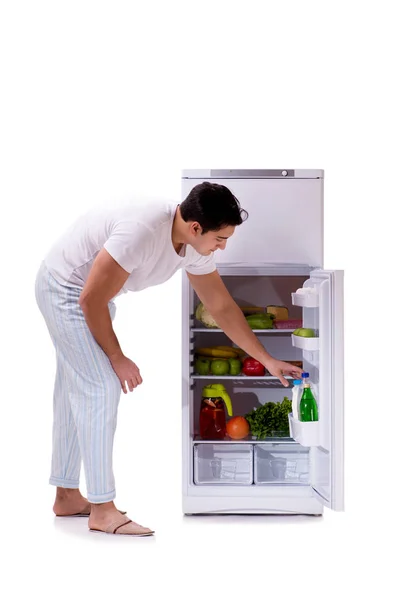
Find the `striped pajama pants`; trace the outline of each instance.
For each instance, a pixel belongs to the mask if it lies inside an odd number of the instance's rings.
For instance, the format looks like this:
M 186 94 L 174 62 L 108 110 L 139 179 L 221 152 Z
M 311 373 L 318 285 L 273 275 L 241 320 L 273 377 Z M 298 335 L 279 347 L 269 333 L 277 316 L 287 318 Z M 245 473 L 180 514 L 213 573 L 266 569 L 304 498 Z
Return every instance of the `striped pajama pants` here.
M 82 288 L 60 284 L 50 273 L 43 262 L 38 271 L 35 284 L 36 301 L 44 318 L 56 352 L 56 373 L 53 400 L 53 419 L 52 454 L 50 484 L 66 488 L 78 488 L 82 461 L 84 468 L 88 500 L 92 503 L 102 503 L 115 499 L 115 484 L 112 466 L 113 443 L 117 420 L 117 413 L 121 390 L 121 385 L 107 356 L 95 340 L 88 327 L 78 301 Z M 115 317 L 116 308 L 114 302 L 109 302 L 111 320 Z

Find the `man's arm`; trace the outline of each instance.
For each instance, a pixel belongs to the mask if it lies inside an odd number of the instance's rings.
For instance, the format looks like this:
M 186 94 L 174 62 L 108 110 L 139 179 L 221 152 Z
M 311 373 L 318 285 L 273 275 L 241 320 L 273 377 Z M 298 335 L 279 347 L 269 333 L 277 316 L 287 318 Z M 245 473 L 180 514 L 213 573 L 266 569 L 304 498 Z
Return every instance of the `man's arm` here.
M 229 338 L 252 357 L 265 364 L 273 358 L 265 349 L 251 329 L 241 310 L 228 291 L 217 270 L 209 274 L 203 275 L 195 275 L 187 273 L 190 282 L 200 299 L 223 331 L 227 334 Z
M 130 392 L 143 382 L 138 366 L 123 354 L 113 329 L 108 307 L 109 302 L 122 288 L 129 275 L 111 256 L 103 247 L 93 262 L 88 278 L 82 291 L 79 300 L 86 322 L 95 339 L 108 357 L 114 370 L 120 381 L 122 390 L 126 394 L 128 388 Z
M 272 357 L 265 349 L 251 329 L 242 311 L 238 306 L 228 291 L 217 270 L 209 274 L 203 275 L 195 275 L 187 273 L 190 282 L 198 296 L 220 327 L 228 336 L 231 340 L 251 356 L 263 364 L 273 376 L 277 376 L 286 387 L 287 382 L 282 375 L 285 374 L 297 377 L 301 376 L 301 369 Z
M 90 330 L 97 342 L 101 347 L 109 358 L 113 359 L 123 354 L 117 338 L 113 329 L 108 307 L 109 302 L 122 288 L 129 275 L 110 255 L 103 247 L 100 251 L 93 263 L 87 280 L 79 298 L 79 302 Z

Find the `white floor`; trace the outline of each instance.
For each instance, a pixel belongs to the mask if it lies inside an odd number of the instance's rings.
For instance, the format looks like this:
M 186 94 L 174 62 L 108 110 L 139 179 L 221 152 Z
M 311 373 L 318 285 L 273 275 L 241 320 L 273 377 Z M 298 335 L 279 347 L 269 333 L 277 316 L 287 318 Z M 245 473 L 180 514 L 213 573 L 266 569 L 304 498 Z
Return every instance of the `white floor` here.
M 7 599 L 31 596 L 62 598 L 110 598 L 151 597 L 172 592 L 192 598 L 271 598 L 271 594 L 280 598 L 338 598 L 344 594 L 377 594 L 381 597 L 395 598 L 391 590 L 395 577 L 395 549 L 391 554 L 383 543 L 388 534 L 389 515 L 374 513 L 368 516 L 362 506 L 358 512 L 350 502 L 345 513 L 333 513 L 326 511 L 323 517 L 283 516 L 206 516 L 186 517 L 181 515 L 179 490 L 171 487 L 169 495 L 150 487 L 138 489 L 136 497 L 122 495 L 117 506 L 127 510 L 130 517 L 157 530 L 154 537 L 133 539 L 126 536 L 114 536 L 88 532 L 86 518 L 55 518 L 51 511 L 53 489 L 38 481 L 35 499 L 19 496 L 3 517 L 1 534 L 3 557 L 2 589 L 8 588 Z

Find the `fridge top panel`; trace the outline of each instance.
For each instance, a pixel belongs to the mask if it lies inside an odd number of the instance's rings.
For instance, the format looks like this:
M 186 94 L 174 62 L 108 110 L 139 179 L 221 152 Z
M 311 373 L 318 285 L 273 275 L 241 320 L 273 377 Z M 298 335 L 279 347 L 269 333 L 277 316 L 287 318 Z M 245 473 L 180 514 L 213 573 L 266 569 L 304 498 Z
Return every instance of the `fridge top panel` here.
M 234 263 L 250 264 L 269 263 L 307 265 L 317 268 L 323 268 L 323 178 L 280 178 L 213 178 L 206 181 L 226 186 L 240 202 L 241 207 L 247 211 L 249 216 L 243 223 L 236 227 L 233 236 L 228 241 L 224 250 L 217 250 L 214 256 L 217 264 Z M 182 201 L 187 197 L 193 187 L 206 180 L 205 176 L 198 179 L 182 178 L 181 183 Z
M 284 263 L 270 263 L 266 262 L 254 263 L 244 263 L 246 262 L 230 263 L 228 262 L 218 263 L 218 253 L 216 256 L 216 264 L 219 274 L 226 276 L 301 276 L 303 275 L 308 276 L 314 267 L 308 265 Z
M 315 169 L 311 170 L 305 169 L 190 169 L 186 170 L 182 170 L 182 178 L 197 179 L 213 179 L 220 178 L 227 179 L 258 178 L 299 179 L 322 179 L 324 176 L 324 171 L 320 169 Z

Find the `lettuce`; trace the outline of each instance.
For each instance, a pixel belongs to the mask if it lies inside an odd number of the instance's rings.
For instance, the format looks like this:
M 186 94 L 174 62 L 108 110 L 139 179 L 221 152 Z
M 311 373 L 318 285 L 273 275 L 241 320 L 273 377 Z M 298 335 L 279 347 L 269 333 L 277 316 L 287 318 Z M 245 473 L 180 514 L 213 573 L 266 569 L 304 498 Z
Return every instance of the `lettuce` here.
M 292 410 L 292 404 L 290 399 L 285 396 L 281 403 L 268 402 L 247 414 L 245 416 L 250 426 L 251 434 L 258 439 L 263 439 L 267 437 L 272 437 L 285 435 L 289 436 L 289 426 L 288 415 Z

